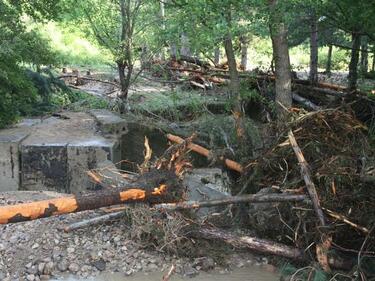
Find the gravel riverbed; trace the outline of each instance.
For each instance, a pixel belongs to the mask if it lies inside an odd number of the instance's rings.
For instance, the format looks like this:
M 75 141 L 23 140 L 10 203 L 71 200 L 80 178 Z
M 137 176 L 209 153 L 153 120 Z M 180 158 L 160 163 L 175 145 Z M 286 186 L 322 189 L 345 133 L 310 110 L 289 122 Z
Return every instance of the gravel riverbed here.
M 167 255 L 156 251 L 145 249 L 139 244 L 131 240 L 125 234 L 129 227 L 124 220 L 117 220 L 112 223 L 103 224 L 86 228 L 69 233 L 63 232 L 63 227 L 68 224 L 99 215 L 99 211 L 87 211 L 79 213 L 65 215 L 16 224 L 0 225 L 0 280 L 6 281 L 25 280 L 30 281 L 47 280 L 71 274 L 81 278 L 88 278 L 97 276 L 102 273 L 109 273 L 116 272 L 128 276 L 138 272 L 167 272 L 173 263 L 176 267 L 176 273 L 185 276 L 192 277 L 198 275 L 200 271 L 207 271 L 214 270 L 218 272 L 226 273 L 230 270 L 248 265 L 258 265 L 269 271 L 275 271 L 274 267 L 268 264 L 268 260 L 263 257 L 257 257 L 245 252 L 229 254 L 221 267 L 217 265 L 212 257 L 207 256 L 191 259 Z M 29 201 L 45 199 L 58 196 L 58 194 L 49 192 L 16 192 L 14 193 L 0 193 L 0 205 L 9 205 Z

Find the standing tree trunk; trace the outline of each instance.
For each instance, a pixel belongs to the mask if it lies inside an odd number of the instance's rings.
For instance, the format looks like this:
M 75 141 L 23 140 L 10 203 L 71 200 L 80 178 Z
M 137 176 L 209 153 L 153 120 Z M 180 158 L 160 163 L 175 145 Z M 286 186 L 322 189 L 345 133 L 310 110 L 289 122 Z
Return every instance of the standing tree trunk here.
M 189 44 L 189 40 L 188 36 L 184 33 L 182 33 L 181 36 L 181 45 L 180 54 L 183 56 L 188 56 L 188 57 L 192 56 Z
M 119 76 L 121 88 L 121 93 L 119 97 L 122 103 L 120 107 L 120 111 L 122 114 L 125 110 L 125 106 L 127 102 L 129 88 L 130 86 L 130 82 L 133 70 L 132 46 L 132 42 L 134 26 L 134 21 L 130 17 L 132 11 L 130 6 L 129 0 L 119 0 L 121 16 L 121 42 L 120 42 L 122 54 L 118 59 L 117 62 Z
M 353 32 L 352 35 L 352 43 L 351 60 L 349 66 L 349 74 L 348 78 L 349 82 L 349 89 L 351 90 L 355 90 L 357 86 L 358 72 L 359 53 L 360 49 L 361 41 L 361 35 L 357 32 Z
M 165 21 L 165 1 L 167 0 L 160 0 L 160 17 L 162 22 L 162 26 L 161 27 L 164 32 L 166 28 Z M 160 57 L 161 61 L 165 61 L 165 51 L 164 42 L 160 50 Z
M 372 66 L 371 71 L 374 72 L 375 70 L 375 52 L 374 50 L 373 55 Z
M 217 65 L 220 63 L 220 48 L 218 47 L 216 47 L 214 51 L 214 64 Z
M 317 83 L 318 81 L 318 26 L 316 16 L 314 12 L 311 18 L 311 23 L 310 44 L 310 75 L 309 77 L 310 81 L 313 85 Z
M 272 42 L 273 52 L 273 56 L 275 60 L 275 79 L 276 101 L 276 109 L 277 115 L 279 119 L 283 119 L 287 113 L 284 108 L 290 108 L 292 104 L 291 81 L 291 70 L 288 46 L 287 35 L 287 30 L 282 18 L 282 14 L 277 10 L 278 0 L 269 0 L 270 16 L 270 30 Z
M 246 37 L 245 36 L 241 36 L 240 40 L 241 46 L 241 62 L 240 66 L 242 70 L 246 71 L 247 70 L 248 52 L 248 41 Z
M 234 107 L 234 114 L 237 136 L 240 142 L 243 143 L 245 142 L 245 133 L 243 115 L 242 103 L 240 93 L 240 84 L 239 75 L 237 70 L 237 66 L 232 41 L 232 37 L 229 32 L 225 37 L 224 46 L 227 58 L 229 70 L 230 78 L 230 92 L 232 96 L 236 98 L 236 101 Z
M 361 69 L 361 73 L 366 74 L 368 71 L 368 40 L 367 36 L 362 36 L 361 43 L 361 63 L 360 61 Z
M 327 61 L 326 66 L 326 71 L 325 71 L 328 76 L 332 75 L 331 74 L 332 60 L 333 45 L 332 47 L 331 43 L 328 47 Z

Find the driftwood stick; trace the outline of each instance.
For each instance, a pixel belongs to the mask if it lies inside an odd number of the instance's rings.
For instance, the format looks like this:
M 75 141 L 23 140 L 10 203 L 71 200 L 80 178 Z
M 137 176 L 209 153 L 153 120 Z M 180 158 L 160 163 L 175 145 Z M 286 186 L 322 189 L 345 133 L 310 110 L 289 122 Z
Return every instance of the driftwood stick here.
M 305 200 L 308 198 L 304 195 L 295 195 L 273 194 L 265 194 L 267 195 L 259 194 L 253 194 L 251 195 L 233 196 L 215 200 L 203 201 L 188 201 L 176 203 L 164 203 L 155 205 L 154 208 L 159 209 L 172 210 L 195 209 L 225 205 L 244 203 L 254 203 L 277 202 L 300 202 Z
M 174 274 L 176 268 L 174 264 L 173 263 L 171 267 L 168 271 L 163 277 L 162 281 L 169 281 L 171 276 Z
M 351 221 L 346 217 L 345 216 L 328 209 L 324 208 L 322 208 L 330 217 L 334 218 L 343 222 L 358 230 L 359 230 L 364 233 L 367 234 L 369 233 L 369 229 L 365 227 L 359 225 Z
M 192 143 L 188 143 L 188 148 L 199 154 L 204 155 L 202 156 L 209 157 L 211 152 L 207 149 L 199 145 Z M 231 169 L 240 173 L 244 173 L 244 169 L 241 164 L 238 163 L 232 160 L 226 159 L 223 158 L 225 165 L 230 169 Z M 167 138 L 171 141 L 180 144 L 184 143 L 185 140 L 180 137 L 171 134 L 167 134 Z
M 325 226 L 325 222 L 324 215 L 322 210 L 317 192 L 311 176 L 310 170 L 302 152 L 299 146 L 298 145 L 296 140 L 292 131 L 289 131 L 288 136 L 291 145 L 297 157 L 301 170 L 301 174 L 304 180 L 315 211 L 320 222 L 321 226 Z
M 292 131 L 290 130 L 288 134 L 289 140 L 292 147 L 297 157 L 301 170 L 301 174 L 304 180 L 311 200 L 315 211 L 320 223 L 320 226 L 325 227 L 325 220 L 322 208 L 321 209 L 319 198 L 315 186 L 313 182 L 308 164 L 304 157 L 303 153 L 298 145 L 296 140 Z M 323 233 L 321 236 L 321 242 L 316 244 L 316 253 L 317 259 L 319 263 L 326 272 L 330 272 L 330 262 L 328 256 L 328 252 L 331 246 L 332 240 L 330 236 Z
M 116 219 L 120 218 L 125 215 L 124 211 L 120 211 L 118 212 L 110 213 L 105 215 L 99 216 L 92 218 L 84 220 L 71 224 L 64 228 L 64 232 L 69 232 L 82 228 L 95 225 L 106 222 L 107 221 Z

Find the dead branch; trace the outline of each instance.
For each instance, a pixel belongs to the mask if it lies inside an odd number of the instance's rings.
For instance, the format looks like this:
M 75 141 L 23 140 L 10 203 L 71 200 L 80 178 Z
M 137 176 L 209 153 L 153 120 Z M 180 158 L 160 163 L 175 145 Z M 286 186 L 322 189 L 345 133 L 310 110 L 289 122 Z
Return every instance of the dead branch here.
M 302 152 L 298 145 L 293 133 L 290 129 L 288 136 L 290 143 L 297 157 L 301 170 L 301 174 L 305 182 L 308 192 L 321 226 L 324 227 L 325 223 L 324 215 L 322 210 L 317 192 L 311 176 L 310 170 Z M 319 263 L 326 272 L 330 271 L 328 255 L 327 254 L 332 242 L 332 238 L 328 235 L 322 234 L 322 241 L 316 245 L 316 252 L 317 258 Z
M 171 267 L 168 271 L 163 277 L 162 281 L 169 281 L 171 276 L 172 276 L 175 271 L 176 268 L 174 264 L 173 263 Z
M 298 145 L 296 140 L 292 131 L 289 131 L 288 136 L 291 145 L 297 157 L 301 170 L 301 174 L 305 182 L 306 186 L 314 207 L 316 213 L 320 222 L 321 226 L 325 226 L 325 221 L 324 216 L 315 186 L 311 178 L 311 175 L 310 170 L 302 152 L 299 146 Z
M 108 221 L 113 220 L 120 218 L 124 216 L 124 211 L 120 211 L 118 212 L 110 213 L 108 214 L 92 218 L 83 220 L 69 225 L 63 229 L 65 232 L 69 232 L 73 231 L 90 226 L 91 226 L 103 223 Z
M 220 160 L 223 160 L 225 164 L 228 168 L 243 174 L 244 170 L 244 169 L 241 164 L 238 163 L 232 160 L 226 159 L 225 160 L 222 156 Z M 188 148 L 195 152 L 202 155 L 206 157 L 210 157 L 210 151 L 207 149 L 199 145 L 192 143 L 188 143 Z M 167 138 L 171 141 L 180 144 L 184 143 L 185 140 L 177 136 L 171 134 L 167 134 Z
M 348 219 L 348 218 L 343 215 L 337 213 L 331 210 L 325 208 L 321 208 L 331 217 L 334 218 L 343 222 L 358 230 L 359 230 L 364 233 L 367 234 L 369 233 L 369 229 L 368 229 L 365 227 L 359 225 L 355 223 L 354 223 Z

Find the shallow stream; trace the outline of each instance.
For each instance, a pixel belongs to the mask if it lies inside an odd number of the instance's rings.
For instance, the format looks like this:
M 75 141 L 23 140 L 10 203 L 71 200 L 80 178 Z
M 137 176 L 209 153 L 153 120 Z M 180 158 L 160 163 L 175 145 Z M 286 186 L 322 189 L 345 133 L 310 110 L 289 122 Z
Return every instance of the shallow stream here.
M 201 273 L 195 277 L 191 278 L 187 277 L 184 278 L 178 275 L 171 276 L 170 281 L 181 281 L 185 280 L 202 281 L 240 281 L 244 280 L 249 281 L 276 281 L 280 278 L 278 274 L 270 272 L 261 267 L 255 266 L 250 266 L 242 268 L 226 273 L 220 272 Z M 155 272 L 153 273 L 138 273 L 131 276 L 126 276 L 122 274 L 103 274 L 97 277 L 93 277 L 89 279 L 81 279 L 77 277 L 68 277 L 61 279 L 56 279 L 52 281 L 81 281 L 85 280 L 94 281 L 154 281 L 156 280 L 161 281 L 163 278 L 163 273 L 159 272 Z

